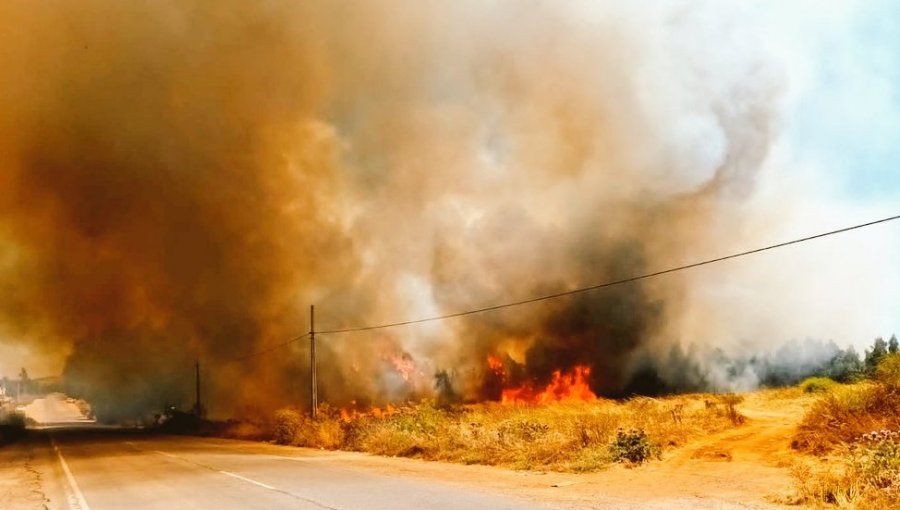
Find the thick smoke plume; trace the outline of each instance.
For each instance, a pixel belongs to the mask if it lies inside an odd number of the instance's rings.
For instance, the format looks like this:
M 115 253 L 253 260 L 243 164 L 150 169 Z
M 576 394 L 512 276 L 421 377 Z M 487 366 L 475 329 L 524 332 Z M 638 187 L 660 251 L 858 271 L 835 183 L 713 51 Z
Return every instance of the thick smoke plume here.
M 0 322 L 6 337 L 63 359 L 69 387 L 92 398 L 107 417 L 145 412 L 169 401 L 187 403 L 193 359 L 202 359 L 213 413 L 224 414 L 244 405 L 266 407 L 304 401 L 306 375 L 304 344 L 245 360 L 234 360 L 307 330 L 307 305 L 317 304 L 317 323 L 326 329 L 452 312 L 633 275 L 678 263 L 695 253 L 719 249 L 715 234 L 741 228 L 740 216 L 776 130 L 780 75 L 736 16 L 710 3 L 532 2 L 482 1 L 397 3 L 388 1 L 248 2 L 163 1 L 146 4 L 93 0 L 84 2 L 9 2 L 0 7 L 0 25 L 5 35 L 0 72 Z M 616 396 L 630 386 L 641 356 L 694 340 L 680 337 L 685 280 L 672 277 L 474 317 L 396 330 L 321 337 L 320 386 L 327 402 L 376 402 L 434 393 L 433 375 L 440 370 L 462 398 L 492 398 L 494 390 L 484 377 L 486 356 L 497 354 L 520 380 L 545 381 L 554 370 L 590 364 L 594 390 Z

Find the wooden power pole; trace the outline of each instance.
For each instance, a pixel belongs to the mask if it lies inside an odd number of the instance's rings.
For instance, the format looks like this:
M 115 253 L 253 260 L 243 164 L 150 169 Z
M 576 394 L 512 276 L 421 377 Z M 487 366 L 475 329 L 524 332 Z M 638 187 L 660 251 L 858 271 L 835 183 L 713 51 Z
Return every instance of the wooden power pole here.
M 317 371 L 314 322 L 314 305 L 310 305 L 310 312 L 310 381 L 311 387 L 310 389 L 311 417 L 316 419 L 317 411 Z
M 200 369 L 200 364 L 198 359 L 195 364 L 195 395 L 196 401 L 195 406 L 195 410 L 198 417 L 202 417 L 203 415 L 201 399 L 201 392 Z

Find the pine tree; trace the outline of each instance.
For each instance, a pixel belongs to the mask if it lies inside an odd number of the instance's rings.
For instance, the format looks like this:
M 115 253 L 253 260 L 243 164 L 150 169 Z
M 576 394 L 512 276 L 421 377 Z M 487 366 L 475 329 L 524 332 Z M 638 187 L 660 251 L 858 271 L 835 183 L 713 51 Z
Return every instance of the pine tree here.
M 865 363 L 866 369 L 869 374 L 873 373 L 878 363 L 888 352 L 888 345 L 881 336 L 875 339 L 871 352 L 867 349 L 865 357 Z
M 888 343 L 888 352 L 891 354 L 897 354 L 900 349 L 900 344 L 898 344 L 898 340 L 895 334 L 891 336 L 891 337 Z

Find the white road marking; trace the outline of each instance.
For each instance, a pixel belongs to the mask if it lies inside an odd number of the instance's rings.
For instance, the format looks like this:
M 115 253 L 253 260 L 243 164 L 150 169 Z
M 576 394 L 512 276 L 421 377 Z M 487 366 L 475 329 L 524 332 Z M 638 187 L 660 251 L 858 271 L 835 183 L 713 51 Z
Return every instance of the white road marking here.
M 266 489 L 275 491 L 284 492 L 266 484 L 256 481 L 228 471 L 219 470 L 218 472 L 225 475 L 247 482 L 252 484 Z
M 175 459 L 204 467 L 208 469 L 211 469 L 217 472 L 243 481 L 266 489 L 281 492 L 285 492 L 277 488 L 240 475 L 232 472 L 221 470 L 213 469 L 207 466 L 193 462 L 176 455 L 164 451 L 154 450 L 154 453 Z
M 58 457 L 69 485 L 69 490 L 66 491 L 68 504 L 71 510 L 91 510 L 85 499 L 68 465 L 61 452 L 57 446 L 54 439 L 51 436 L 51 444 Z
M 211 466 L 204 464 L 173 454 L 164 451 L 154 450 L 153 452 L 173 459 L 228 476 L 265 489 L 280 493 L 292 498 L 303 501 L 326 510 L 338 510 L 333 507 L 328 506 L 319 502 L 285 490 L 277 488 L 237 474 L 232 472 L 217 469 Z

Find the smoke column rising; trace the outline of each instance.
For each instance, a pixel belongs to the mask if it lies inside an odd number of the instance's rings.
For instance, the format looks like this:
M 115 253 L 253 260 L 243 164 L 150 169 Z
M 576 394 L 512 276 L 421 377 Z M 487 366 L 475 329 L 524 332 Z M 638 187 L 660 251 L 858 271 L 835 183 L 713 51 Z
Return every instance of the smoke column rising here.
M 95 0 L 85 2 L 7 3 L 0 7 L 0 25 L 7 36 L 0 58 L 0 245 L 0 324 L 7 337 L 64 360 L 66 380 L 110 417 L 143 412 L 186 395 L 192 359 L 204 359 L 216 413 L 226 414 L 241 405 L 274 406 L 303 399 L 305 351 L 297 344 L 277 355 L 229 361 L 307 330 L 305 311 L 315 302 L 322 327 L 339 327 L 452 312 L 613 279 L 682 262 L 692 254 L 720 250 L 719 234 L 738 230 L 778 125 L 779 67 L 729 8 L 702 2 L 418 2 L 399 10 L 394 2 L 157 2 L 141 5 Z M 473 318 L 373 334 L 323 338 L 322 390 L 329 401 L 396 399 L 431 392 L 434 371 L 450 370 L 457 390 L 467 398 L 487 398 L 479 375 L 488 354 L 503 354 L 526 379 L 546 380 L 552 371 L 588 363 L 596 391 L 615 395 L 626 387 L 634 354 L 679 341 L 685 279 L 669 278 Z

